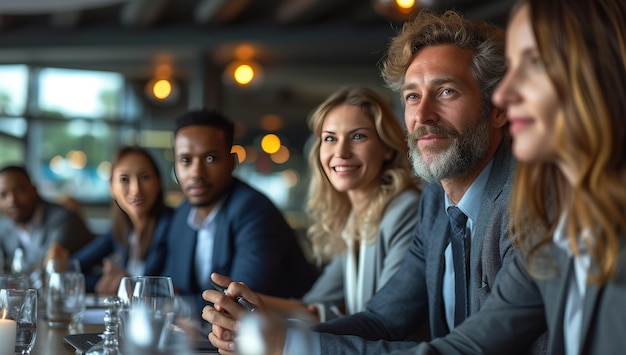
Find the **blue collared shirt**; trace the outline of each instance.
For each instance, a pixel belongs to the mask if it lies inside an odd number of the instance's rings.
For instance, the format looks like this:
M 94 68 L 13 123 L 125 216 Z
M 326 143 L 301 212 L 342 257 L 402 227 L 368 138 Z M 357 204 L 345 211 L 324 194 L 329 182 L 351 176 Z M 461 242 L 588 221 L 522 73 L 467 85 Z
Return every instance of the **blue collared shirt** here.
M 197 208 L 193 207 L 190 209 L 187 221 L 189 227 L 197 231 L 197 239 L 195 251 L 195 258 L 194 263 L 197 281 L 203 289 L 210 288 L 210 279 L 215 233 L 217 228 L 216 217 L 222 205 L 223 199 L 213 208 L 207 217 L 202 220 L 198 212 Z
M 466 226 L 469 230 L 470 244 L 470 250 L 473 246 L 472 240 L 474 235 L 476 222 L 480 211 L 480 207 L 493 163 L 493 158 L 470 186 L 456 206 L 468 217 Z M 451 246 L 449 243 L 444 252 L 444 260 L 445 266 L 444 271 L 442 288 L 445 313 L 447 323 L 450 330 L 454 329 L 455 297 L 455 278 Z M 449 207 L 453 205 L 446 194 L 445 201 L 446 214 Z

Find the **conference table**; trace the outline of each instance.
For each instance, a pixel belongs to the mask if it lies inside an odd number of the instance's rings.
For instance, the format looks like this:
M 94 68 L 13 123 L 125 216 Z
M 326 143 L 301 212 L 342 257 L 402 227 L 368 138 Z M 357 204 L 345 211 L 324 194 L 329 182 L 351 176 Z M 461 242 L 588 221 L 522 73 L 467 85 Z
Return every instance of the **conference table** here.
M 46 320 L 42 319 L 44 317 L 40 317 L 37 324 L 37 332 L 35 344 L 31 353 L 33 355 L 56 355 L 75 354 L 75 350 L 72 346 L 65 342 L 64 337 L 70 334 L 93 333 L 102 333 L 104 330 L 104 325 L 100 324 L 80 324 L 67 328 L 57 328 L 49 327 Z
M 101 313 L 96 312 L 86 317 L 83 323 L 71 326 L 68 328 L 57 328 L 48 326 L 47 322 L 44 317 L 39 317 L 37 324 L 37 332 L 35 344 L 31 353 L 33 355 L 70 355 L 76 353 L 74 348 L 65 341 L 64 337 L 70 334 L 103 333 L 105 327 L 103 322 L 98 321 L 100 316 L 104 314 L 103 309 Z M 202 346 L 205 349 L 197 350 L 192 350 L 190 354 L 197 354 L 218 353 L 213 349 L 207 349 Z

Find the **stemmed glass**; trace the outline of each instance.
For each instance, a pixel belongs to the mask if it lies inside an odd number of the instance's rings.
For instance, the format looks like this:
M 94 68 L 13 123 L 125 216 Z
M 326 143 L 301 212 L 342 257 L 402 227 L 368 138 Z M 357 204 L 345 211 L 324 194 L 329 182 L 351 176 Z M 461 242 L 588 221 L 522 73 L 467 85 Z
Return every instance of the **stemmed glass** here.
M 133 291 L 137 278 L 128 276 L 122 278 L 118 287 L 117 297 L 119 297 L 122 303 L 123 308 L 128 309 L 130 308 L 131 301 L 133 296 Z
M 124 351 L 131 353 L 140 353 L 144 352 L 165 354 L 167 350 L 170 329 L 174 319 L 174 291 L 171 277 L 153 276 L 140 276 L 135 278 L 128 319 L 124 332 Z

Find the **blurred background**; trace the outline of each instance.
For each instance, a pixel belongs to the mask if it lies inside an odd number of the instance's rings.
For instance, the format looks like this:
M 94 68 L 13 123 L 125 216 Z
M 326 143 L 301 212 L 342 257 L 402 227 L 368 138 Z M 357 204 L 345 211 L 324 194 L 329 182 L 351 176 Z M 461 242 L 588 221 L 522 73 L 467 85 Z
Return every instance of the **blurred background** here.
M 304 222 L 302 211 L 308 180 L 306 157 L 309 136 L 306 119 L 313 108 L 339 87 L 350 84 L 367 85 L 389 98 L 401 119 L 402 113 L 398 99 L 384 87 L 377 67 L 389 40 L 398 30 L 404 20 L 424 6 L 435 10 L 456 9 L 469 18 L 485 20 L 503 25 L 514 0 L 107 0 L 0 0 L 0 165 L 18 162 L 26 165 L 42 196 L 53 200 L 71 197 L 82 205 L 92 228 L 98 233 L 107 228 L 110 160 L 119 145 L 136 144 L 149 148 L 159 163 L 168 183 L 168 203 L 176 207 L 182 196 L 172 177 L 172 137 L 173 119 L 188 109 L 211 107 L 221 110 L 236 123 L 235 149 L 240 161 L 235 175 L 266 193 L 285 213 L 296 229 Z

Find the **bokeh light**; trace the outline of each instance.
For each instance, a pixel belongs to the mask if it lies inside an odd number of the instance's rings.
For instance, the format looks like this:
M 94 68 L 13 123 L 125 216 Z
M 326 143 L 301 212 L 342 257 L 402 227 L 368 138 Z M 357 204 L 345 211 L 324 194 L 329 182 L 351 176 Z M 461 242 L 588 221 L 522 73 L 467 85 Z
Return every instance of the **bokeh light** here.
M 231 149 L 231 153 L 235 153 L 237 156 L 238 162 L 241 163 L 245 161 L 246 159 L 246 151 L 244 147 L 240 145 L 233 145 Z
M 270 155 L 270 159 L 274 162 L 278 164 L 281 164 L 286 162 L 289 160 L 290 154 L 289 150 L 286 146 L 282 145 L 281 145 L 278 151 Z
M 155 97 L 160 100 L 163 100 L 169 97 L 172 91 L 172 85 L 169 80 L 163 79 L 159 80 L 157 80 L 154 84 L 152 90 Z
M 269 133 L 271 134 L 267 134 L 262 138 L 261 142 L 261 146 L 262 150 L 268 154 L 273 154 L 277 152 L 280 148 L 281 146 L 281 141 L 280 139 L 277 135 Z
M 67 155 L 67 159 L 68 163 L 71 168 L 80 169 L 82 169 L 86 166 L 87 160 L 86 154 L 82 151 L 78 150 L 71 150 Z
M 255 75 L 255 73 L 253 69 L 250 65 L 244 64 L 240 64 L 234 71 L 234 78 L 237 83 L 241 85 L 246 85 L 250 83 L 254 79 Z

